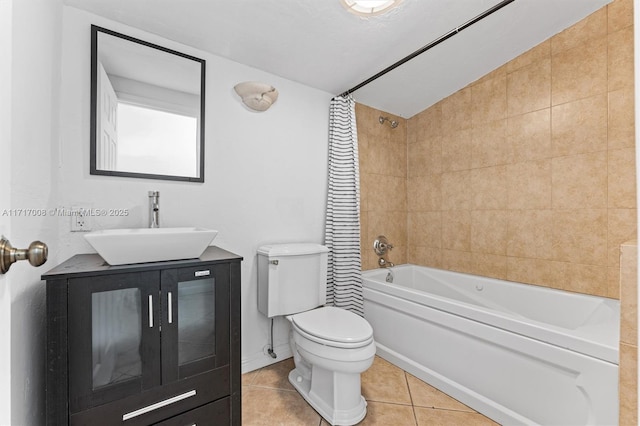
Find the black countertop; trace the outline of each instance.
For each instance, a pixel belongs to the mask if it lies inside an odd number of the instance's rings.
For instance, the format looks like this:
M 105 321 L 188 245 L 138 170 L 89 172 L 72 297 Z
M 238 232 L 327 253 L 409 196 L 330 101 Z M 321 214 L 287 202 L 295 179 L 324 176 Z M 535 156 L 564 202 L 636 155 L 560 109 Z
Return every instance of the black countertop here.
M 50 270 L 42 275 L 41 279 L 45 280 L 54 279 L 62 279 L 69 275 L 80 276 L 135 272 L 149 270 L 165 269 L 170 268 L 196 266 L 206 263 L 211 263 L 226 262 L 235 260 L 239 261 L 243 261 L 243 257 L 215 246 L 209 246 L 199 258 L 156 262 L 120 265 L 109 265 L 101 256 L 96 253 L 88 254 L 79 254 L 74 256 Z

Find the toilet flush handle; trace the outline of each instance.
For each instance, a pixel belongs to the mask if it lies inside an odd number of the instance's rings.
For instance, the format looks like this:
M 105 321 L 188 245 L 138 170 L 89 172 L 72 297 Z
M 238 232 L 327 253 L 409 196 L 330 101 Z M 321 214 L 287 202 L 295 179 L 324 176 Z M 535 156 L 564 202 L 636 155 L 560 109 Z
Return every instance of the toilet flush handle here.
M 275 265 L 277 266 L 279 263 L 279 261 L 277 260 L 273 260 L 269 261 L 270 264 Z

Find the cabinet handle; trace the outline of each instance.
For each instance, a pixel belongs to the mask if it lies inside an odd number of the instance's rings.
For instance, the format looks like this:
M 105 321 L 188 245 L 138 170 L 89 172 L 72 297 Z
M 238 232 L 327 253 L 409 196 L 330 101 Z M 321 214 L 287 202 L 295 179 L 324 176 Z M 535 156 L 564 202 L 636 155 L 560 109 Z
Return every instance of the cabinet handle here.
M 153 404 L 125 414 L 122 417 L 122 422 L 139 416 L 180 401 L 196 395 L 196 390 L 192 390 L 187 392 Z
M 154 296 L 150 295 L 148 297 L 148 308 L 149 324 L 149 328 L 153 328 L 153 297 Z
M 170 325 L 173 321 L 172 304 L 172 292 L 168 292 L 168 322 Z
M 208 276 L 210 275 L 210 270 L 202 270 L 200 271 L 195 271 L 194 275 L 197 277 Z

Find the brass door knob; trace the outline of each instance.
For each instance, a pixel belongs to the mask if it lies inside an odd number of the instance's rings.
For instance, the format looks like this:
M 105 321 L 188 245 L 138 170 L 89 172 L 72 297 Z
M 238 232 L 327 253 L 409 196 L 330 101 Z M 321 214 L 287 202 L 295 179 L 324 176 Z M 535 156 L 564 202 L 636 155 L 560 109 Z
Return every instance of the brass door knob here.
M 39 241 L 35 241 L 31 243 L 28 249 L 17 249 L 12 247 L 8 239 L 2 238 L 0 241 L 0 273 L 4 274 L 7 272 L 12 264 L 19 260 L 28 260 L 31 265 L 36 266 L 40 266 L 46 262 L 48 255 L 48 248 L 46 244 Z

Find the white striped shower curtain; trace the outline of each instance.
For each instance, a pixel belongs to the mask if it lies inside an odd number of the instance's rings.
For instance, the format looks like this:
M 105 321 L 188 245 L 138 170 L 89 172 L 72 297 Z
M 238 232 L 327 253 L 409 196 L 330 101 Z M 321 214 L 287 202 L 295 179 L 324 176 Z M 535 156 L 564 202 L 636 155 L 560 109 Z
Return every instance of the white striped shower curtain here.
M 346 309 L 363 316 L 363 302 L 361 268 L 360 233 L 360 216 L 358 146 L 355 112 L 355 103 L 351 95 L 333 97 L 330 107 L 329 127 L 328 192 L 325 237 L 325 245 L 329 248 L 327 279 L 327 304 Z

